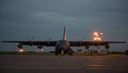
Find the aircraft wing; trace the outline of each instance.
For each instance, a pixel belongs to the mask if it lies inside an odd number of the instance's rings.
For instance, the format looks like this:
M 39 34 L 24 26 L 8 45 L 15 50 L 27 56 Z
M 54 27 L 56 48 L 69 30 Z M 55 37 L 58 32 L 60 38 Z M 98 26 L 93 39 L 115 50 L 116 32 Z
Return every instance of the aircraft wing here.
M 70 46 L 78 47 L 81 46 L 102 46 L 110 44 L 119 43 L 127 43 L 123 41 L 68 41 L 70 42 Z
M 69 41 L 71 47 L 76 47 L 85 46 L 87 50 L 89 47 L 90 46 L 105 46 L 106 50 L 107 49 L 110 47 L 109 44 L 116 43 L 127 43 L 123 41 Z M 34 45 L 38 47 L 38 48 L 42 48 L 42 46 L 45 46 L 52 47 L 56 46 L 57 41 L 3 41 L 1 42 L 8 43 L 18 43 L 17 47 L 19 48 L 23 48 L 23 45 L 34 46 Z
M 110 44 L 114 43 L 112 44 L 117 43 L 127 43 L 123 41 L 69 41 L 71 47 L 72 46 L 76 47 L 83 46 L 88 46 L 86 45 L 91 46 L 101 46 Z M 18 43 L 24 45 L 31 45 L 29 46 L 36 45 L 48 46 L 52 46 L 51 47 L 56 45 L 57 41 L 1 41 L 4 43 Z
M 4 43 L 18 43 L 24 45 L 30 45 L 28 46 L 37 45 L 47 46 L 51 46 L 51 47 L 56 45 L 56 42 L 58 41 L 1 41 Z

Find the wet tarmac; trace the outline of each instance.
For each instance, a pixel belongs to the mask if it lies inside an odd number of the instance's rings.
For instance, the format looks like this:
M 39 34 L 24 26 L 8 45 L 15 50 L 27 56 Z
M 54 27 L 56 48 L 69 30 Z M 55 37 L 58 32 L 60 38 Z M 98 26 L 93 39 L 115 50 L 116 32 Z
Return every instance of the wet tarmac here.
M 119 56 L 120 55 L 108 56 L 50 56 L 34 55 L 0 55 L 0 73 L 128 73 L 128 56 L 123 55 Z

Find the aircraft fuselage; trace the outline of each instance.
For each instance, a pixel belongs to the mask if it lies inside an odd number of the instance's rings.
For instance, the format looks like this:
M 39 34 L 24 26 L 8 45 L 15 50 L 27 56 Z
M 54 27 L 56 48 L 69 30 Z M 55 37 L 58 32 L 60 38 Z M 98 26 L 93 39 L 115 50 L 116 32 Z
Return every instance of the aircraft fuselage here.
M 60 40 L 56 43 L 55 54 L 57 55 L 61 54 L 59 55 L 69 54 L 70 55 L 71 54 L 71 50 L 70 43 L 68 41 L 64 40 Z

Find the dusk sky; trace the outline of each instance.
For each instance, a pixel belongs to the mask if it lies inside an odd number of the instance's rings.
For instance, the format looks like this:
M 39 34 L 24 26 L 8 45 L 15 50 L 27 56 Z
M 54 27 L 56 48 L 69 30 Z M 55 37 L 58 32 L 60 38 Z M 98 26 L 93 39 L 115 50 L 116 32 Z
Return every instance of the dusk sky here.
M 52 41 L 53 40 L 58 40 L 62 39 L 63 33 L 63 27 L 66 26 L 67 36 L 68 36 L 68 40 L 92 40 L 91 36 L 93 31 L 98 31 L 103 33 L 103 40 L 112 41 L 128 41 L 128 1 L 126 0 L 0 0 L 0 41 L 7 40 L 30 40 L 32 36 L 33 37 L 35 38 L 32 40 L 49 40 L 50 37 Z M 4 44 L 0 42 L 0 51 L 5 51 L 16 50 L 16 48 L 17 44 Z M 118 45 L 110 45 L 112 46 L 109 50 L 114 50 L 123 51 L 127 48 L 128 50 L 128 44 L 120 44 Z M 26 50 L 35 50 L 36 47 L 32 48 L 30 47 L 26 47 Z

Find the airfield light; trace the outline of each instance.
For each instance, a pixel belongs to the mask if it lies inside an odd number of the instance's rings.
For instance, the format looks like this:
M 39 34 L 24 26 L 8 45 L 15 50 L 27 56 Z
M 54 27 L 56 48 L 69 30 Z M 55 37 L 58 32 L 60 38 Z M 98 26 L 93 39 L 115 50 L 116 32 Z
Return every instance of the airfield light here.
M 93 40 L 96 41 L 101 41 L 102 39 L 102 37 L 103 33 L 99 32 L 93 32 Z
M 92 39 L 95 41 L 101 41 L 101 38 L 97 37 L 99 38 L 95 37 Z
M 94 32 L 94 36 L 98 36 L 98 32 Z
M 103 35 L 103 33 L 100 33 L 100 35 Z
M 98 38 L 99 41 L 101 41 L 101 38 Z

